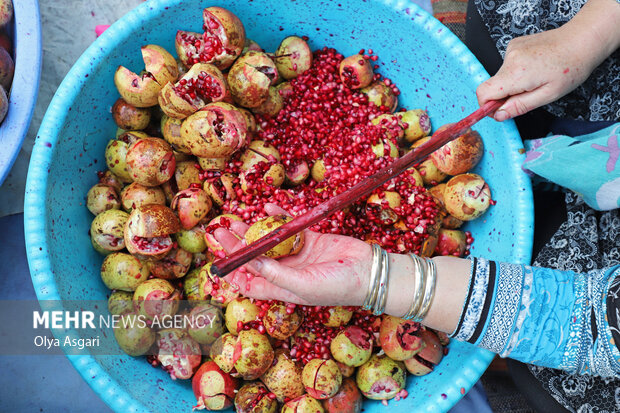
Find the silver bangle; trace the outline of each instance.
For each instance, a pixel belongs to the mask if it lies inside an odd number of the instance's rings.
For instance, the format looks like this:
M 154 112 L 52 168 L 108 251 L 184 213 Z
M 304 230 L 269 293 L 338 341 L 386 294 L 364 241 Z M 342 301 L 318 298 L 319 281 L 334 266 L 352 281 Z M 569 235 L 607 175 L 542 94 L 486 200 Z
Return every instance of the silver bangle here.
M 373 255 L 372 260 L 371 272 L 370 277 L 367 293 L 363 306 L 364 309 L 369 311 L 373 308 L 375 300 L 376 294 L 376 285 L 379 277 L 381 264 L 381 249 L 376 243 L 371 245 Z
M 414 295 L 411 306 L 407 312 L 402 318 L 406 320 L 410 320 L 416 317 L 419 309 L 422 303 L 424 286 L 424 272 L 423 267 L 421 263 L 421 259 L 414 254 L 409 254 L 410 257 L 414 265 Z
M 424 319 L 428 312 L 430 308 L 432 301 L 434 297 L 437 274 L 436 266 L 434 262 L 431 258 L 424 258 L 428 271 L 427 277 L 429 277 L 426 284 L 424 294 L 424 299 L 421 307 L 414 321 L 420 322 Z
M 377 302 L 376 302 L 373 310 L 373 314 L 378 316 L 384 313 L 385 308 L 387 301 L 387 294 L 389 286 L 389 258 L 387 252 L 383 249 L 381 249 L 381 274 L 377 296 Z

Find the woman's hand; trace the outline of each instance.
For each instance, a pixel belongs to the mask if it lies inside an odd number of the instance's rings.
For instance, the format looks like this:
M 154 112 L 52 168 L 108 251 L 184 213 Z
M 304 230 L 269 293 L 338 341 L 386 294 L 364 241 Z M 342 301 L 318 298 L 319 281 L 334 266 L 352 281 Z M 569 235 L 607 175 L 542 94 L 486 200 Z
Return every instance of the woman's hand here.
M 247 264 L 244 269 L 238 270 L 227 276 L 226 280 L 239 286 L 243 295 L 259 299 L 274 299 L 301 304 L 322 305 L 362 305 L 367 291 L 371 266 L 371 247 L 364 242 L 351 237 L 318 233 L 306 230 L 304 247 L 299 254 L 281 259 L 277 261 L 266 257 L 260 257 Z M 227 230 L 219 227 L 214 233 L 215 237 L 229 253 L 243 247 L 244 243 Z M 242 237 L 248 229 L 248 225 L 242 222 L 232 222 L 231 231 Z M 270 216 L 287 212 L 272 204 L 268 204 L 265 209 Z
M 478 101 L 481 106 L 488 101 L 508 97 L 507 102 L 492 115 L 498 122 L 515 117 L 552 102 L 567 94 L 584 82 L 598 65 L 617 49 L 620 44 L 620 4 L 615 0 L 589 0 L 571 21 L 557 29 L 513 39 L 508 45 L 503 64 L 496 75 L 480 85 L 477 90 Z

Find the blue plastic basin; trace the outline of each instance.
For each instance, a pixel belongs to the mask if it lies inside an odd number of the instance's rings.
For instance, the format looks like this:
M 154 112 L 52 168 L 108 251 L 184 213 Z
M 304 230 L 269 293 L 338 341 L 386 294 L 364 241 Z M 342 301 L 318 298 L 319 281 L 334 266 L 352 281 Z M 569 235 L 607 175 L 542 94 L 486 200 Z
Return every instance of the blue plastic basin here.
M 142 69 L 140 46 L 155 42 L 174 52 L 174 36 L 177 29 L 199 31 L 201 27 L 201 9 L 207 5 L 222 5 L 236 13 L 245 24 L 248 36 L 269 50 L 274 50 L 285 35 L 309 35 L 312 48 L 331 46 L 346 55 L 371 47 L 380 56 L 381 72 L 395 81 L 402 91 L 400 102 L 403 106 L 428 109 L 435 127 L 458 119 L 477 108 L 475 88 L 489 76 L 461 42 L 440 23 L 412 3 L 401 1 L 341 2 L 256 0 L 215 3 L 181 0 L 149 0 L 115 23 L 79 59 L 57 90 L 40 128 L 29 170 L 25 208 L 26 243 L 33 283 L 40 300 L 63 299 L 105 299 L 108 291 L 100 280 L 99 269 L 102 258 L 91 248 L 88 231 L 92 217 L 84 205 L 86 191 L 97 181 L 96 171 L 104 168 L 104 147 L 117 130 L 109 111 L 118 95 L 113 83 L 114 71 L 120 63 L 138 71 Z M 487 118 L 476 127 L 484 139 L 487 151 L 476 171 L 488 180 L 497 203 L 488 213 L 468 226 L 476 239 L 471 253 L 495 259 L 517 262 L 530 262 L 533 220 L 530 182 L 521 170 L 520 139 L 513 122 L 498 123 Z M 171 381 L 165 372 L 151 367 L 142 359 L 116 356 L 70 356 L 71 361 L 89 384 L 117 412 L 152 411 L 190 411 L 195 402 L 189 382 Z M 409 377 L 407 385 L 410 397 L 390 404 L 390 411 L 447 411 L 478 380 L 492 358 L 492 354 L 467 344 L 452 342 L 448 355 L 431 375 L 419 378 Z M 365 412 L 384 412 L 384 407 L 375 402 L 366 402 Z
M 0 186 L 2 184 L 9 172 L 19 152 L 28 129 L 35 105 L 38 91 L 41 67 L 41 36 L 39 10 L 37 0 L 20 0 L 14 2 L 14 20 L 10 23 L 9 32 L 12 36 L 14 51 L 13 55 L 15 62 L 15 73 L 9 98 L 9 110 L 6 117 L 0 126 Z

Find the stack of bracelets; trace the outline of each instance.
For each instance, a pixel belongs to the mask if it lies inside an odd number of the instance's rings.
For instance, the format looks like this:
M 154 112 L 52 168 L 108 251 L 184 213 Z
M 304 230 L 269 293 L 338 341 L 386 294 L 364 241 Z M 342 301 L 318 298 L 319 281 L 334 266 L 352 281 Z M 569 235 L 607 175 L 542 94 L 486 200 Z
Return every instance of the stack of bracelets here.
M 436 265 L 432 259 L 424 257 L 419 257 L 414 254 L 409 254 L 414 264 L 414 295 L 412 303 L 406 314 L 402 316 L 403 319 L 421 322 L 429 311 L 434 294 L 437 276 Z M 387 252 L 377 245 L 373 243 L 372 248 L 373 257 L 370 280 L 367 295 L 363 305 L 364 309 L 371 311 L 377 316 L 383 314 L 386 304 L 389 285 L 389 258 Z

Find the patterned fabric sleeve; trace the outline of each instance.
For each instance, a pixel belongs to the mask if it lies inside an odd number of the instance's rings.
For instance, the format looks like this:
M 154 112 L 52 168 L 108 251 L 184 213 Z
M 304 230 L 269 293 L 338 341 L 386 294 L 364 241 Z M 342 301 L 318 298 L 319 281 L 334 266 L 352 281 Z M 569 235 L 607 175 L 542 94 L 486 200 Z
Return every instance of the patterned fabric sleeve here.
M 503 357 L 510 357 L 527 363 L 564 370 L 571 373 L 588 374 L 606 377 L 620 377 L 620 352 L 617 346 L 620 341 L 620 333 L 617 322 L 620 312 L 620 266 L 613 267 L 581 274 L 544 268 L 502 263 L 472 258 L 472 277 L 466 303 L 456 330 L 452 333 L 453 337 L 493 351 Z

